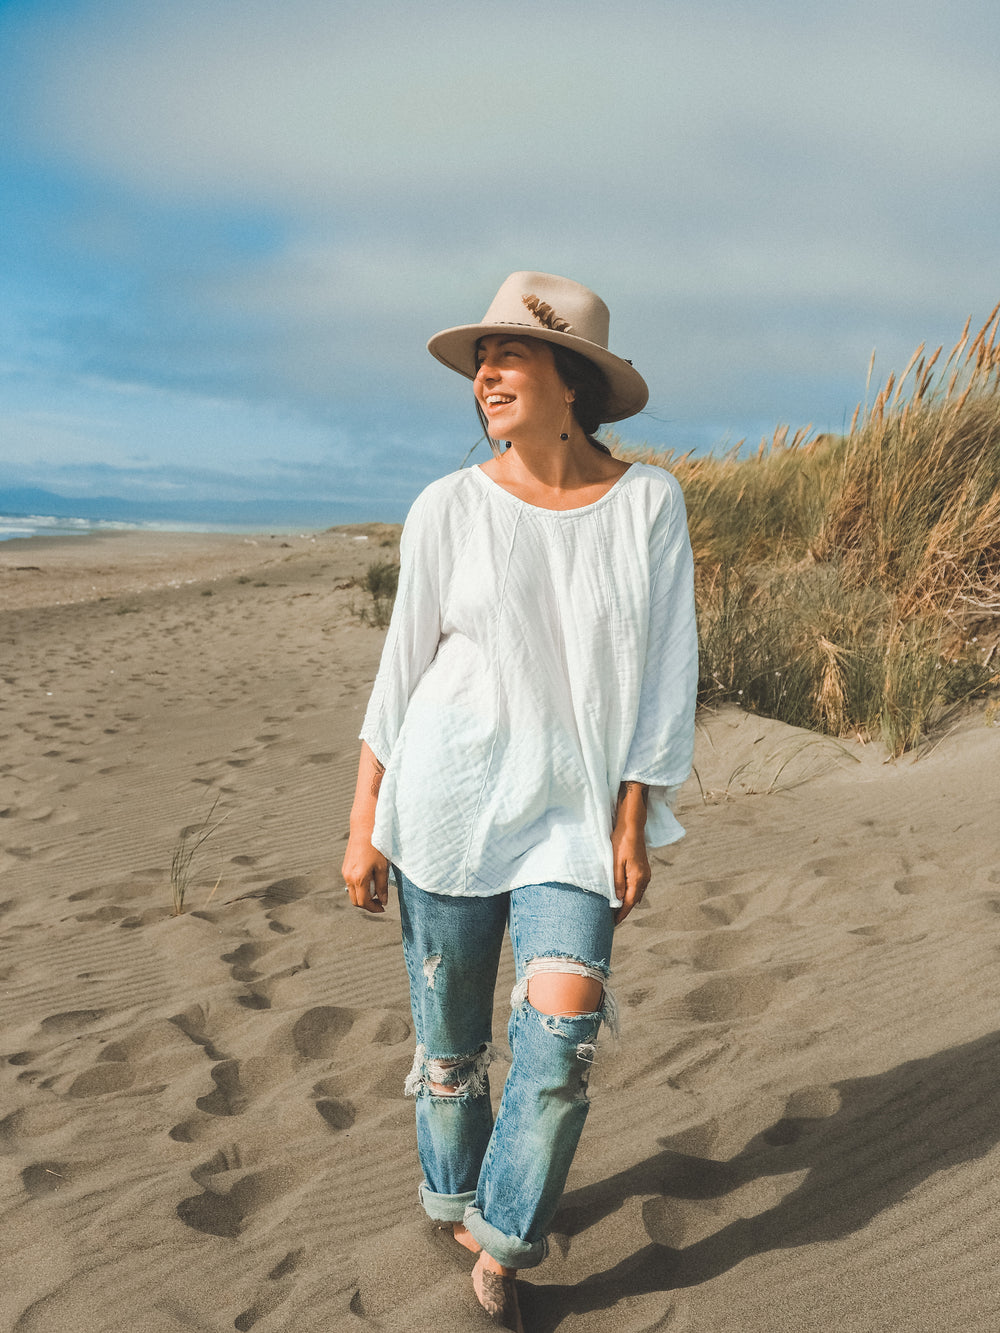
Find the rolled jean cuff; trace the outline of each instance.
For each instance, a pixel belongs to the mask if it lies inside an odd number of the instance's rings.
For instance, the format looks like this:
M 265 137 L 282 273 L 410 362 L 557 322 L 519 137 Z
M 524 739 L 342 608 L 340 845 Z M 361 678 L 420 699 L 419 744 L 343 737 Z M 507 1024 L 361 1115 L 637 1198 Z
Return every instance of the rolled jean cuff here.
M 486 1221 L 478 1207 L 471 1203 L 465 1210 L 463 1220 L 466 1228 L 490 1256 L 503 1266 L 518 1269 L 538 1266 L 548 1254 L 548 1243 L 546 1239 L 530 1242 L 506 1235 Z
M 420 1202 L 431 1220 L 449 1222 L 462 1222 L 467 1207 L 475 1200 L 475 1190 L 453 1195 L 434 1193 L 425 1182 L 420 1185 L 418 1190 Z

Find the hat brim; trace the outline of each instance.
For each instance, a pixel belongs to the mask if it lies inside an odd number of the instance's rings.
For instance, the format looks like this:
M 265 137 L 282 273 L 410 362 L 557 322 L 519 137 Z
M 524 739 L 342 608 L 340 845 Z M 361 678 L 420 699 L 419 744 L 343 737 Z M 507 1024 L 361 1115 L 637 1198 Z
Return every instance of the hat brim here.
M 628 361 L 613 354 L 593 342 L 561 331 L 549 330 L 536 324 L 502 323 L 459 326 L 445 330 L 433 336 L 427 343 L 428 351 L 444 365 L 471 380 L 477 373 L 476 342 L 484 336 L 505 334 L 527 337 L 567 346 L 601 368 L 607 378 L 610 392 L 608 409 L 603 418 L 608 423 L 622 420 L 639 412 L 646 406 L 649 394 L 645 381 Z

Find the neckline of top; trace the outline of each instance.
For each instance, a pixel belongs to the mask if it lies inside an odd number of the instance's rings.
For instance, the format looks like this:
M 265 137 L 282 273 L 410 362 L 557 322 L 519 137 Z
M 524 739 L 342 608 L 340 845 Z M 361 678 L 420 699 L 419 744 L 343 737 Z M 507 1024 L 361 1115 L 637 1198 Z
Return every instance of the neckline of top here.
M 625 472 L 615 480 L 607 490 L 595 500 L 584 505 L 563 509 L 553 509 L 533 504 L 520 498 L 487 474 L 479 464 L 471 470 L 480 477 L 485 484 L 515 504 L 529 510 L 557 517 L 577 515 L 591 511 L 602 505 L 609 500 L 632 474 L 635 464 L 629 464 Z

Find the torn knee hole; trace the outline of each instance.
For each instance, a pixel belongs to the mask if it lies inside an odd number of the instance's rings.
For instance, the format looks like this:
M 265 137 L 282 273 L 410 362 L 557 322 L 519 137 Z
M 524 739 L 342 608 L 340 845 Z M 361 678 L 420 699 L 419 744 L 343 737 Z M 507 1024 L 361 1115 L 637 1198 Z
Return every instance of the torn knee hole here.
M 608 971 L 605 967 L 589 964 L 573 958 L 559 957 L 541 957 L 529 960 L 511 995 L 511 1003 L 514 1008 L 526 1002 L 538 1013 L 548 1018 L 572 1018 L 599 1012 L 612 1037 L 618 1036 L 618 1017 L 615 999 L 607 985 Z
M 547 1016 L 576 1017 L 594 1013 L 600 1010 L 604 995 L 603 985 L 594 981 L 581 981 L 574 978 L 572 984 L 566 985 L 567 978 L 554 974 L 529 983 L 527 998 L 529 1004 L 538 1012 Z
M 467 1075 L 474 1067 L 478 1057 L 472 1056 L 453 1060 L 441 1060 L 429 1059 L 427 1063 L 427 1074 L 426 1083 L 429 1091 L 435 1096 L 459 1096 L 468 1080 Z
M 590 965 L 568 958 L 540 958 L 530 960 L 525 969 L 526 999 L 535 1010 L 546 1015 L 573 1017 L 598 1011 L 603 1001 L 605 976 L 602 971 Z
M 484 1044 L 477 1051 L 465 1056 L 444 1058 L 429 1056 L 425 1046 L 418 1046 L 410 1073 L 405 1083 L 404 1092 L 408 1095 L 418 1095 L 422 1090 L 435 1097 L 456 1098 L 467 1095 L 480 1096 L 487 1090 L 487 1071 L 493 1055 L 491 1047 Z

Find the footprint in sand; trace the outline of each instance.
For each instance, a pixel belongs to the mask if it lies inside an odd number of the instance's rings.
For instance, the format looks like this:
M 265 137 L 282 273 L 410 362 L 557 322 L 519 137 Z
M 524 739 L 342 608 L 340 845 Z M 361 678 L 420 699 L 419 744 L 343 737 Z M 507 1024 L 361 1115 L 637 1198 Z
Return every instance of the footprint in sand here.
M 67 1184 L 71 1178 L 70 1169 L 67 1164 L 56 1161 L 41 1161 L 25 1167 L 20 1173 L 21 1182 L 26 1192 L 34 1199 L 56 1192 Z
M 63 1094 L 69 1098 L 87 1098 L 100 1097 L 132 1088 L 138 1093 L 148 1094 L 165 1090 L 172 1078 L 189 1070 L 191 1065 L 190 1043 L 176 1025 L 168 1021 L 159 1020 L 120 1039 L 105 1041 L 94 1059 L 92 1041 L 79 1051 L 94 1062 L 76 1073 Z M 86 1016 L 103 1011 L 78 1011 L 52 1016 L 41 1024 L 41 1029 L 66 1035 L 87 1026 Z
M 58 825 L 75 821 L 80 817 L 78 811 L 66 806 L 57 807 L 45 804 L 23 807 L 9 806 L 0 811 L 0 819 L 7 818 L 19 817 L 37 824 L 47 824 Z
M 210 1060 L 223 1061 L 230 1059 L 214 1043 L 207 1030 L 206 1015 L 201 1005 L 194 1005 L 181 1013 L 173 1016 L 168 1021 L 177 1027 L 188 1040 L 202 1047 Z
M 114 921 L 124 921 L 132 917 L 133 913 L 126 908 L 118 907 L 109 904 L 99 908 L 92 912 L 75 914 L 74 919 L 81 924 L 96 923 L 101 924 Z
M 138 1066 L 144 1078 L 170 1078 L 186 1073 L 191 1067 L 191 1041 L 173 1020 L 158 1020 L 133 1032 L 121 1039 L 108 1042 L 102 1049 L 98 1058 L 99 1062 L 129 1063 Z
M 238 1333 L 246 1333 L 260 1320 L 277 1309 L 287 1298 L 290 1292 L 290 1280 L 296 1272 L 305 1254 L 305 1248 L 301 1247 L 287 1252 L 268 1272 L 266 1278 L 267 1285 L 262 1287 L 257 1297 L 249 1307 L 238 1316 L 234 1322 L 234 1327 Z
M 244 899 L 259 899 L 268 911 L 294 902 L 304 897 L 311 891 L 309 881 L 303 876 L 292 876 L 273 882 L 262 888 L 253 890 L 243 895 Z
M 703 931 L 710 925 L 728 926 L 741 916 L 752 897 L 751 892 L 733 891 L 732 884 L 724 881 L 689 881 L 680 887 L 668 906 L 659 906 L 654 902 L 651 908 L 632 917 L 636 928 L 687 932 Z
M 215 1122 L 212 1117 L 200 1115 L 180 1122 L 168 1130 L 168 1137 L 176 1142 L 185 1143 L 193 1143 L 212 1135 L 212 1127 Z
M 755 1017 L 767 1010 L 781 995 L 788 982 L 809 970 L 806 964 L 798 964 L 769 969 L 749 970 L 720 973 L 688 993 L 682 1002 L 687 1013 L 695 1022 L 716 1023 Z
M 282 936 L 290 934 L 296 929 L 276 915 L 282 909 L 311 893 L 311 886 L 307 878 L 299 876 L 275 881 L 263 887 L 249 890 L 232 901 L 260 901 L 265 908 L 264 916 L 271 931 Z M 215 911 L 199 910 L 191 914 L 215 923 L 221 917 Z M 233 863 L 249 866 L 255 864 L 255 857 L 234 857 Z
M 351 1030 L 359 1011 L 333 1006 L 318 1006 L 304 1012 L 295 1022 L 290 1033 L 296 1052 L 309 1059 L 328 1059 L 333 1055 L 344 1036 Z
M 249 1103 L 249 1091 L 242 1085 L 240 1061 L 229 1059 L 216 1064 L 210 1071 L 215 1087 L 214 1091 L 196 1099 L 196 1107 L 210 1115 L 218 1117 L 238 1116 L 244 1113 Z
M 97 887 L 75 891 L 66 896 L 69 903 L 89 902 L 96 900 L 102 904 L 118 906 L 130 905 L 136 903 L 149 903 L 151 885 L 165 885 L 169 880 L 169 871 L 162 867 L 147 867 L 130 873 L 127 879 L 117 882 L 106 882 Z
M 285 987 L 284 983 L 309 971 L 310 965 L 304 957 L 299 961 L 266 976 L 251 989 L 269 1007 L 277 1001 L 281 1007 L 295 1008 L 295 997 L 302 995 L 301 982 L 292 987 Z M 270 928 L 281 934 L 292 934 L 292 927 L 279 927 L 278 923 L 270 922 Z
M 77 1033 L 101 1019 L 107 1011 L 99 1008 L 92 1008 L 60 1012 L 48 1016 L 41 1021 L 40 1027 L 44 1032 L 60 1035 Z
M 13 1151 L 23 1142 L 40 1138 L 60 1132 L 75 1119 L 77 1113 L 75 1109 L 53 1100 L 15 1110 L 0 1120 L 0 1143 Z
M 83 1098 L 99 1096 L 129 1088 L 134 1084 L 137 1075 L 135 1069 L 130 1063 L 122 1061 L 108 1061 L 94 1066 L 77 1075 L 65 1093 L 68 1097 Z
M 759 964 L 766 961 L 773 939 L 773 934 L 764 923 L 753 927 L 729 929 L 723 928 L 701 934 L 691 933 L 684 938 L 661 941 L 649 947 L 648 953 L 675 958 L 686 957 L 695 971 L 706 972 L 730 970 L 749 963 Z
M 271 944 L 267 944 L 248 942 L 239 946 L 234 950 L 221 956 L 221 961 L 230 964 L 230 972 L 233 979 L 240 982 L 248 982 L 257 979 L 261 974 L 251 965 L 275 946 Z
M 315 1105 L 317 1112 L 329 1128 L 336 1132 L 345 1130 L 353 1126 L 356 1116 L 356 1109 L 351 1103 L 323 1097 L 316 1099 Z
M 290 1071 L 287 1055 L 256 1055 L 245 1060 L 229 1059 L 221 1061 L 212 1067 L 210 1074 L 215 1087 L 214 1091 L 196 1099 L 196 1108 L 215 1117 L 241 1116 L 257 1096 L 272 1089 L 288 1077 Z
M 241 1233 L 254 1213 L 271 1205 L 296 1183 L 296 1174 L 289 1165 L 247 1170 L 241 1167 L 238 1149 L 231 1149 L 228 1153 L 220 1150 L 210 1161 L 192 1171 L 192 1178 L 204 1189 L 201 1194 L 184 1199 L 177 1206 L 177 1215 L 184 1224 L 196 1231 L 228 1238 L 235 1238 Z
M 923 892 L 933 884 L 933 880 L 929 876 L 921 875 L 910 875 L 895 880 L 893 884 L 894 891 L 903 896 L 909 896 Z
M 751 932 L 747 930 L 721 930 L 699 937 L 691 954 L 692 965 L 696 971 L 712 972 L 732 969 L 749 962 L 761 963 L 761 953 L 767 951 L 768 932 Z
M 714 924 L 729 926 L 741 917 L 752 897 L 749 892 L 731 892 L 722 895 L 707 897 L 699 904 L 699 908 L 704 917 Z
M 232 979 L 248 985 L 246 993 L 236 996 L 236 1002 L 245 1008 L 261 1010 L 270 1008 L 273 1001 L 273 994 L 280 983 L 308 969 L 309 965 L 305 958 L 265 977 L 251 965 L 278 946 L 275 941 L 267 943 L 246 942 L 231 952 L 221 956 L 221 960 L 229 964 Z M 278 933 L 292 933 L 290 928 Z

